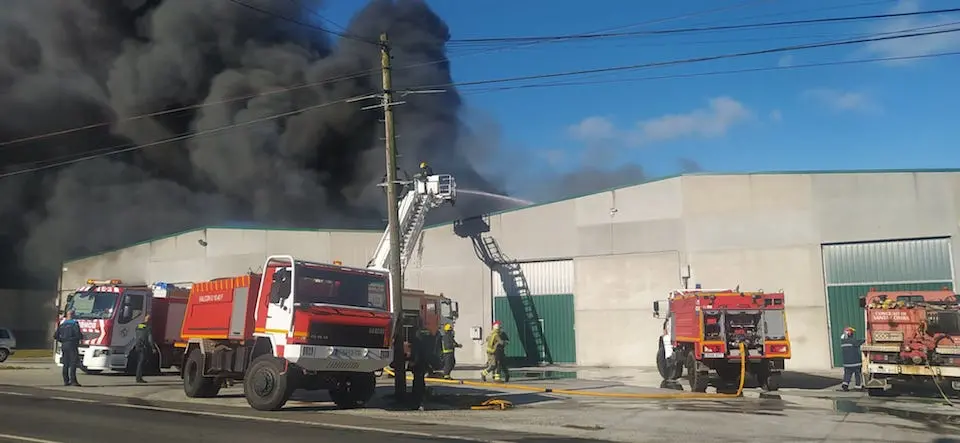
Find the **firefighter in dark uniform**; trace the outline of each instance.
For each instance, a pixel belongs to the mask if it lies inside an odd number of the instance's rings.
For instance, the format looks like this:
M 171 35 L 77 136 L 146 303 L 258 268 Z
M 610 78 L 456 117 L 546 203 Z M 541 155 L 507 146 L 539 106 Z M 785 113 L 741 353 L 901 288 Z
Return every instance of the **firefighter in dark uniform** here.
M 426 393 L 425 376 L 431 369 L 431 355 L 434 353 L 431 339 L 431 335 L 428 331 L 421 327 L 410 339 L 410 347 L 413 378 L 412 395 L 412 406 L 417 409 L 421 409 Z
M 426 180 L 429 176 L 433 175 L 433 171 L 431 167 L 425 162 L 420 162 L 420 170 L 417 176 L 422 180 Z
M 152 329 L 150 323 L 150 315 L 146 314 L 142 323 L 138 324 L 135 334 L 135 350 L 137 358 L 136 379 L 136 383 L 147 383 L 143 378 L 143 372 L 144 366 L 148 360 L 154 354 L 154 342 L 152 334 Z
M 456 364 L 455 350 L 463 346 L 457 342 L 456 342 L 452 325 L 448 323 L 443 325 L 443 331 L 441 341 L 441 358 L 443 378 L 447 379 L 451 379 L 451 374 Z
M 76 373 L 80 358 L 79 353 L 79 345 L 83 337 L 79 324 L 73 318 L 74 314 L 72 310 L 65 313 L 65 320 L 59 325 L 54 335 L 54 340 L 60 344 L 63 382 L 65 386 L 82 386 L 78 383 Z
M 861 346 L 865 343 L 863 339 L 854 338 L 855 328 L 847 326 L 841 336 L 841 351 L 843 367 L 843 379 L 840 390 L 848 392 L 852 377 L 855 381 L 855 389 L 862 389 L 862 361 Z

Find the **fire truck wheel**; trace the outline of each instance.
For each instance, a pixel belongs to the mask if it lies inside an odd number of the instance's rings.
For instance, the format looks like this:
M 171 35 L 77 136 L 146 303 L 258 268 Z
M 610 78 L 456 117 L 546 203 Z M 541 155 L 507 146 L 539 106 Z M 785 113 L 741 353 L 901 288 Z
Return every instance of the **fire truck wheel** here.
M 768 373 L 765 378 L 761 378 L 760 382 L 762 390 L 770 392 L 778 391 L 781 384 L 781 374 L 778 372 Z
M 284 361 L 269 354 L 265 354 L 255 359 L 244 376 L 244 391 L 248 404 L 255 409 L 263 411 L 275 411 L 281 409 L 289 399 L 296 387 L 295 382 L 291 377 L 292 371 L 284 372 Z
M 203 365 L 203 357 L 202 352 L 198 349 L 194 349 L 190 354 L 183 368 L 183 379 L 185 395 L 190 398 L 208 398 L 215 397 L 219 393 L 220 387 L 215 378 L 209 377 L 204 377 L 202 369 Z
M 376 379 L 374 374 L 356 374 L 345 378 L 336 389 L 331 389 L 329 392 L 331 398 L 339 409 L 348 409 L 361 407 L 367 403 L 374 395 L 376 386 Z
M 705 392 L 709 384 L 709 372 L 697 371 L 697 363 L 692 352 L 689 352 L 687 358 L 688 379 L 691 391 L 701 393 Z

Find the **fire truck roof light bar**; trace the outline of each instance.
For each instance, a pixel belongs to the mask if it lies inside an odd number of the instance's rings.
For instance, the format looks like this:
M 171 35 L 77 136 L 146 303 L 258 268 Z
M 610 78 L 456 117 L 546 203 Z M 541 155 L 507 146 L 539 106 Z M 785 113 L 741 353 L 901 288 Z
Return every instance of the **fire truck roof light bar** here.
M 117 279 L 100 280 L 92 279 L 88 279 L 87 282 L 88 285 L 118 285 L 122 284 L 121 280 Z

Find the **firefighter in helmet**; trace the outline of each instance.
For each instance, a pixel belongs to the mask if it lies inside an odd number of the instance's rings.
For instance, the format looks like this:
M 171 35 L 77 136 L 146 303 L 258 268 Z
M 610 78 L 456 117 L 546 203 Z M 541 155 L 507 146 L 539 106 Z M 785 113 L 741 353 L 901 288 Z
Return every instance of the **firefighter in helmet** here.
M 492 329 L 486 340 L 487 367 L 481 371 L 481 380 L 486 381 L 488 375 L 492 372 L 494 381 L 499 381 L 502 375 L 508 382 L 509 374 L 505 362 L 505 348 L 510 339 L 507 336 L 502 330 L 500 321 L 494 321 Z
M 443 378 L 450 379 L 452 371 L 456 365 L 455 350 L 462 347 L 455 339 L 452 324 L 448 323 L 443 325 L 443 330 L 441 340 L 441 357 Z
M 420 170 L 418 176 L 420 178 L 425 181 L 429 176 L 433 175 L 433 171 L 431 167 L 425 162 L 421 162 L 419 166 Z
M 852 377 L 855 382 L 855 389 L 862 389 L 862 362 L 861 347 L 865 340 L 854 337 L 855 329 L 849 326 L 844 329 L 841 338 L 841 351 L 843 367 L 843 379 L 840 389 L 842 391 L 848 391 Z

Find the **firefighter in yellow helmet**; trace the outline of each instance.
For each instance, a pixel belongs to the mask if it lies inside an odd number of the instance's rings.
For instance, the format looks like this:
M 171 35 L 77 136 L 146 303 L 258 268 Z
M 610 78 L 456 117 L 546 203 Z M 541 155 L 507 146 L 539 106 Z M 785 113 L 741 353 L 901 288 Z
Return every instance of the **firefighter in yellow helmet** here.
M 503 377 L 505 382 L 509 380 L 509 371 L 505 363 L 505 348 L 509 340 L 508 336 L 502 331 L 501 322 L 495 320 L 490 334 L 486 340 L 487 366 L 481 372 L 481 379 L 486 382 L 488 374 L 492 373 L 494 381 L 498 381 Z
M 441 341 L 441 358 L 443 378 L 450 379 L 452 371 L 456 364 L 455 349 L 463 347 L 455 339 L 453 327 L 449 322 L 443 325 Z
M 431 167 L 425 162 L 421 162 L 419 166 L 420 170 L 418 175 L 422 180 L 426 180 L 429 176 L 433 175 L 433 171 Z

